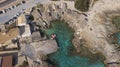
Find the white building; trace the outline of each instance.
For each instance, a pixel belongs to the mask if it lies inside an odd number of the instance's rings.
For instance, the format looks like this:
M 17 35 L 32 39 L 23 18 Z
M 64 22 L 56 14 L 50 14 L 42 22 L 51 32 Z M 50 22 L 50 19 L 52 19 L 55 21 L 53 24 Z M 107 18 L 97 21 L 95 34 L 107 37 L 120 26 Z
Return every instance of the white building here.
M 31 35 L 30 27 L 28 23 L 27 25 L 27 20 L 25 15 L 23 14 L 22 14 L 18 17 L 17 21 L 18 20 L 16 25 L 19 27 L 19 35 L 22 37 L 30 37 Z
M 17 22 L 17 24 L 15 25 L 20 26 L 24 26 L 28 23 L 27 22 L 26 18 L 24 14 L 22 14 L 18 17 Z

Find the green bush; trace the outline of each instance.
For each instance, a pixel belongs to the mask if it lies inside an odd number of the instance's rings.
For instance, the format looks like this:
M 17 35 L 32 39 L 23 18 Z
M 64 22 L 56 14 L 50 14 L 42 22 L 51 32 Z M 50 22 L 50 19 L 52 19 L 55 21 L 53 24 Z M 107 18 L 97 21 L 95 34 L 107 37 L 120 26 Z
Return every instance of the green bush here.
M 119 31 L 120 29 L 120 16 L 116 16 L 112 18 L 112 22 L 116 27 Z
M 89 4 L 90 0 L 76 0 L 75 3 L 75 8 L 81 11 L 85 12 L 89 10 Z
M 35 7 L 40 8 L 44 6 L 41 4 L 37 4 L 37 6 Z
M 27 61 L 23 61 L 22 65 L 19 65 L 19 67 L 27 67 L 28 66 L 28 62 Z

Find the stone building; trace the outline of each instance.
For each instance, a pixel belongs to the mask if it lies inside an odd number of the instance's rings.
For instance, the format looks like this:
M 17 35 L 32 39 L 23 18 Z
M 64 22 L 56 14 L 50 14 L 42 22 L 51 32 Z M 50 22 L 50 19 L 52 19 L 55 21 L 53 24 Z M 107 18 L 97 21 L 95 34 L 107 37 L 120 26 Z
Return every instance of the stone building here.
M 6 30 L 5 25 L 0 25 L 0 32 L 5 33 L 6 33 Z

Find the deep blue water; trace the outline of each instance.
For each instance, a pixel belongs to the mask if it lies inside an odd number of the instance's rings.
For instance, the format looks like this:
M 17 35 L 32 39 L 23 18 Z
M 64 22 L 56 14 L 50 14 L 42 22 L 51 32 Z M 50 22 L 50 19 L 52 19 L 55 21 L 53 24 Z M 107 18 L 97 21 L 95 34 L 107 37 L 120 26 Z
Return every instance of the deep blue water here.
M 63 21 L 54 21 L 56 22 L 52 23 L 52 27 L 49 29 L 47 29 L 45 30 L 46 34 L 50 36 L 50 34 L 55 33 L 57 36 L 56 40 L 58 44 L 59 48 L 57 52 L 50 55 L 49 54 L 49 59 L 60 67 L 105 67 L 103 63 L 99 60 L 97 60 L 93 63 L 90 63 L 90 60 L 92 59 L 85 57 L 78 56 L 76 55 L 71 55 L 70 53 L 70 49 L 68 48 L 73 47 L 71 40 L 73 36 L 73 32 L 74 33 L 71 29 L 67 24 L 62 22 Z

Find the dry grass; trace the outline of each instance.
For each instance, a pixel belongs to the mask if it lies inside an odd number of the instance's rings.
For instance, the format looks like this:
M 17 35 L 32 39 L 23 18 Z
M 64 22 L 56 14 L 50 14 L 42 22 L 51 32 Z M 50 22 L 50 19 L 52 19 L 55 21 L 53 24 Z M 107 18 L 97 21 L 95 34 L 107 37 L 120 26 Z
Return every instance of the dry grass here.
M 9 33 L 8 31 L 4 36 L 2 33 L 1 31 L 0 33 L 0 43 L 3 44 L 7 41 L 15 38 L 16 36 L 17 38 L 18 32 L 18 28 L 14 28 L 10 30 L 9 29 Z

